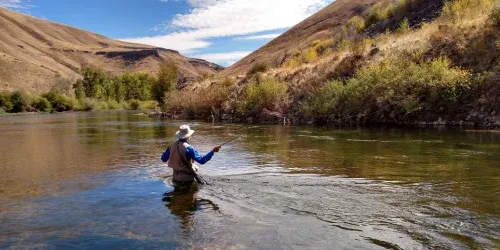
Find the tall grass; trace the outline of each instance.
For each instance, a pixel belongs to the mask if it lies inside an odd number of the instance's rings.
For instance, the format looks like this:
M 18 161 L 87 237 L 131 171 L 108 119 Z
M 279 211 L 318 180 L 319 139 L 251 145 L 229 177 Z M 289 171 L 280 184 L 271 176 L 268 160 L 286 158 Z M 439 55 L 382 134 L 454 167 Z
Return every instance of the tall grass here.
M 266 78 L 259 81 L 255 80 L 247 85 L 239 99 L 238 106 L 238 112 L 245 114 L 245 113 L 258 112 L 265 109 L 276 111 L 283 111 L 286 106 L 287 106 L 289 101 L 289 97 L 287 92 L 288 88 L 286 82 L 280 82 L 272 78 Z
M 217 84 L 215 84 L 207 88 L 201 89 L 194 91 L 176 91 L 169 93 L 165 96 L 165 104 L 163 109 L 168 112 L 177 115 L 182 115 L 193 118 L 196 117 L 204 117 L 202 118 L 211 117 L 218 118 L 224 108 L 224 103 L 230 100 L 230 94 L 235 91 L 236 86 L 234 80 L 228 78 Z

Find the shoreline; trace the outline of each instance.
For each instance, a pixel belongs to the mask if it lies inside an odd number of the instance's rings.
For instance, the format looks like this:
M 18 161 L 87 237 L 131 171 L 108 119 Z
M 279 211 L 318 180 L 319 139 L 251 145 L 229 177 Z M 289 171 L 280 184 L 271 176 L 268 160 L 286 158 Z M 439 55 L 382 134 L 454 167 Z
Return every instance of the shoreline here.
M 274 119 L 257 119 L 252 117 L 246 118 L 225 117 L 225 119 L 213 119 L 206 117 L 191 118 L 180 115 L 172 115 L 171 113 L 161 112 L 151 112 L 147 114 L 151 118 L 164 120 L 168 119 L 189 120 L 200 120 L 216 122 L 223 122 L 241 124 L 280 124 L 296 126 L 307 125 L 326 126 L 351 127 L 374 128 L 451 128 L 457 128 L 475 131 L 485 130 L 486 131 L 494 131 L 496 130 L 500 132 L 500 119 L 494 122 L 484 121 L 469 122 L 463 121 L 453 121 L 449 122 L 444 120 L 439 119 L 433 122 L 427 122 L 421 121 L 409 123 L 380 122 L 358 123 L 336 122 L 315 123 L 314 121 L 308 121 L 291 118 L 292 119 L 281 117 L 274 117 Z

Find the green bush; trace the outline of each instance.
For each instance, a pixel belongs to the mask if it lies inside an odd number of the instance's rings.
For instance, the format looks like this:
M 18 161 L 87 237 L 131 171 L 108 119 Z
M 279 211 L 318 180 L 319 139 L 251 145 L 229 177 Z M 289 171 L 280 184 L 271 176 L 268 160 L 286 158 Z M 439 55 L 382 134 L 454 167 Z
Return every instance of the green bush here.
M 78 104 L 78 100 L 70 98 L 63 94 L 58 90 L 52 90 L 52 91 L 42 94 L 42 97 L 46 98 L 50 103 L 51 104 L 53 109 L 58 112 L 69 111 L 74 111 Z
M 112 110 L 116 110 L 123 109 L 123 104 L 120 103 L 115 100 L 111 100 L 113 99 L 107 101 L 107 103 L 108 109 Z
M 5 114 L 6 112 L 3 107 L 0 107 L 0 114 Z
M 377 23 L 382 20 L 390 19 L 393 15 L 393 11 L 396 7 L 394 4 L 390 3 L 389 4 L 385 2 L 381 2 L 376 4 L 370 9 L 370 10 L 366 18 L 365 19 L 365 28 Z
M 129 103 L 130 109 L 134 110 L 138 110 L 141 109 L 141 102 L 138 100 L 137 100 L 133 99 L 135 100 L 130 100 Z
M 33 103 L 33 107 L 37 109 L 38 111 L 45 112 L 49 112 L 52 110 L 52 106 L 51 104 L 46 98 L 42 97 L 37 97 Z
M 12 102 L 12 107 L 11 111 L 15 113 L 20 112 L 24 112 L 26 111 L 30 108 L 31 100 L 30 96 L 24 92 L 20 91 L 16 91 L 11 94 L 10 98 L 11 104 Z
M 288 88 L 286 82 L 279 82 L 272 78 L 266 78 L 259 82 L 255 81 L 247 85 L 240 100 L 238 104 L 238 111 L 242 113 L 257 111 L 259 111 L 265 108 L 269 110 L 280 111 L 285 108 L 288 103 L 289 97 L 287 92 Z
M 80 101 L 83 102 L 80 104 L 81 108 L 81 111 L 87 111 L 87 112 L 96 110 L 98 106 L 97 104 L 97 100 L 88 98 L 86 98 Z
M 10 97 L 10 93 L 6 92 L 0 92 L 0 108 L 1 108 L 6 112 L 10 111 L 13 107 Z
M 267 68 L 269 68 L 267 64 L 263 63 L 256 63 L 254 64 L 253 64 L 252 68 L 248 71 L 247 75 L 255 75 L 253 74 L 265 72 L 269 69 Z
M 361 17 L 356 15 L 348 21 L 348 25 L 349 27 L 357 32 L 363 32 L 366 28 L 366 24 L 365 20 Z
M 464 103 L 470 98 L 471 74 L 467 71 L 452 67 L 449 59 L 441 58 L 417 63 L 401 58 L 389 58 L 379 63 L 373 64 L 360 70 L 355 76 L 344 83 L 336 81 L 329 83 L 312 93 L 308 102 L 302 104 L 303 113 L 318 119 L 322 119 L 333 115 L 345 121 L 360 119 L 367 121 L 380 121 L 382 117 L 388 118 L 399 121 L 413 115 L 424 114 L 451 114 L 463 112 L 462 108 Z
M 158 102 L 153 100 L 149 101 L 146 101 L 142 102 L 141 107 L 141 109 L 149 110 L 153 110 L 154 109 L 158 106 Z
M 410 27 L 409 22 L 407 18 L 405 18 L 400 24 L 398 29 L 397 30 L 398 33 L 404 33 L 410 30 Z
M 312 98 L 309 102 L 303 103 L 301 105 L 302 112 L 307 116 L 316 118 L 317 119 L 321 119 L 325 118 L 330 115 L 335 108 L 338 108 L 340 101 L 344 96 L 344 83 L 340 81 L 333 81 L 327 83 L 323 86 L 315 90 L 311 94 Z
M 442 12 L 442 16 L 455 22 L 460 21 L 467 19 L 471 19 L 482 16 L 486 13 L 490 13 L 494 6 L 497 0 L 457 0 L 453 1 L 448 1 L 446 2 Z

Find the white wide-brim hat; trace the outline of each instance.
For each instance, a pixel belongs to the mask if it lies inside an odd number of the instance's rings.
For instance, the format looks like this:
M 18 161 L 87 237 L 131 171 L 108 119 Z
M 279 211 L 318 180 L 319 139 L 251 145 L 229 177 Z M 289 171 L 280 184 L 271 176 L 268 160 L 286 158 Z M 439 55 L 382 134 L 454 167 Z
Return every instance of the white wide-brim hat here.
M 190 129 L 191 128 L 187 125 L 181 125 L 179 131 L 176 132 L 176 137 L 179 139 L 186 139 L 190 137 L 194 134 L 195 131 Z

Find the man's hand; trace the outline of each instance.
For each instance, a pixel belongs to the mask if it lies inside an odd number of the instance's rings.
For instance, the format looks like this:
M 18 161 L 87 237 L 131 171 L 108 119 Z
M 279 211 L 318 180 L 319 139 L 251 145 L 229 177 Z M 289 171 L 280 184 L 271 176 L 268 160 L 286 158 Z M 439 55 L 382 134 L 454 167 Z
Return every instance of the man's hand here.
M 220 150 L 222 146 L 218 146 L 216 147 L 211 151 L 215 153 L 218 152 L 220 151 L 218 150 Z
M 192 169 L 194 172 L 198 172 L 199 170 L 199 166 L 195 164 L 192 165 Z

